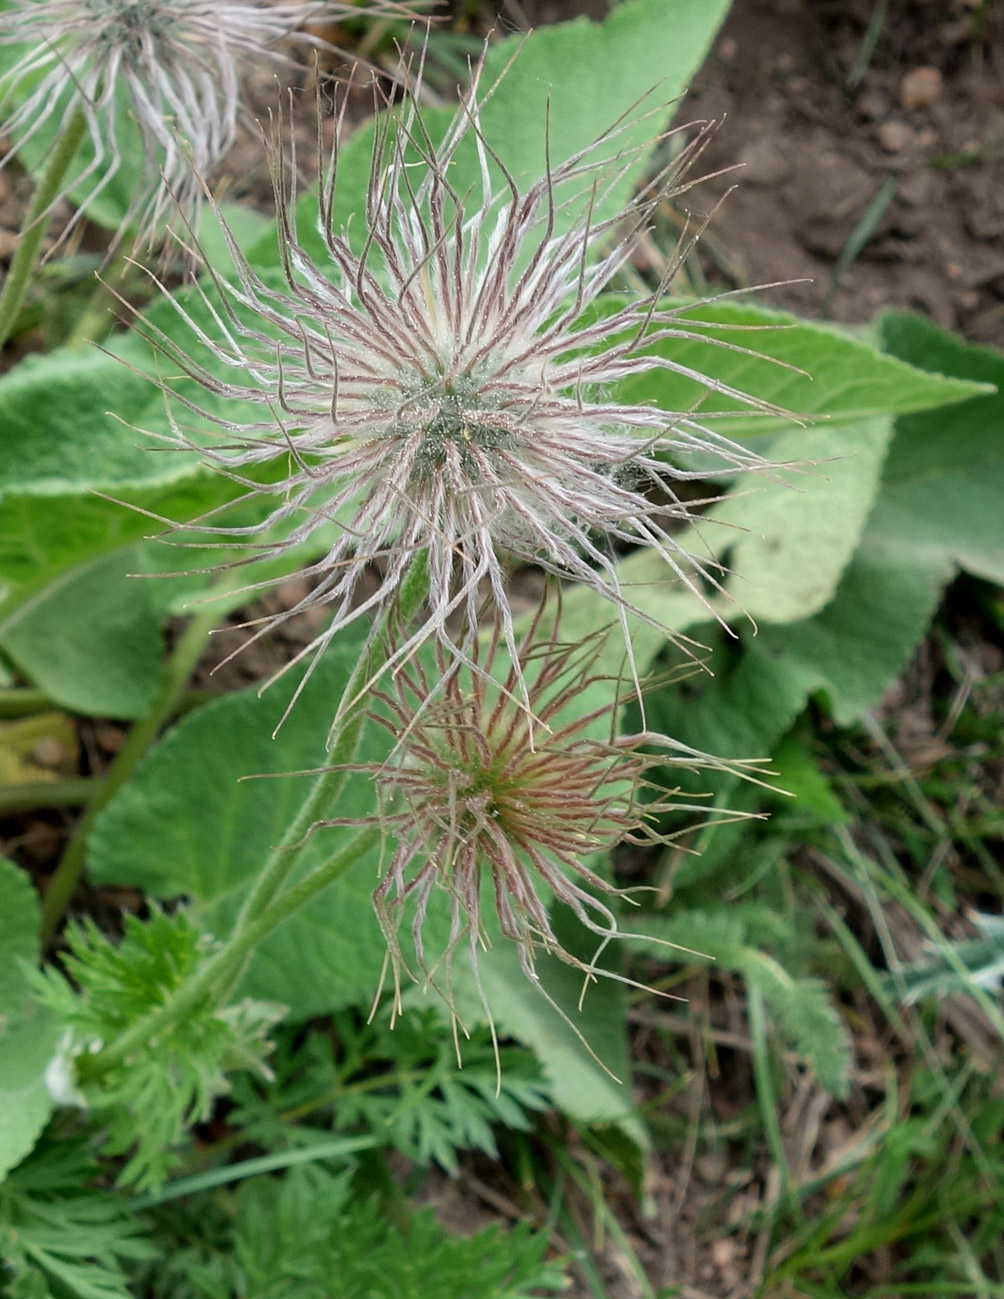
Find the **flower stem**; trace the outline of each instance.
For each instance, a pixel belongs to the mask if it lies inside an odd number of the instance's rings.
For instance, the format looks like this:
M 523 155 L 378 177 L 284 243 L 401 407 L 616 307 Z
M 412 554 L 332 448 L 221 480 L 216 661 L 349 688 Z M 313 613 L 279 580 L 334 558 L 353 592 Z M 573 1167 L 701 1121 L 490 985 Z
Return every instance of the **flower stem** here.
M 49 158 L 45 172 L 32 198 L 0 298 L 0 348 L 6 342 L 15 327 L 37 260 L 40 245 L 48 228 L 50 209 L 62 190 L 69 170 L 86 129 L 86 120 L 83 110 L 78 107 L 58 138 Z
M 0 815 L 28 812 L 48 808 L 85 806 L 100 788 L 101 781 L 88 777 L 70 777 L 62 779 L 34 781 L 0 785 Z
M 358 832 L 341 850 L 294 885 L 242 929 L 237 931 L 156 1011 L 140 1020 L 96 1055 L 79 1057 L 78 1066 L 81 1080 L 93 1080 L 126 1061 L 156 1037 L 187 1016 L 206 1000 L 217 1001 L 219 989 L 256 946 L 281 923 L 342 876 L 379 841 L 381 831 L 378 826 L 367 826 Z
M 30 687 L 0 688 L 0 719 L 24 717 L 40 713 L 58 706 L 44 691 Z
M 301 856 L 300 848 L 313 825 L 332 807 L 347 779 L 346 765 L 354 760 L 365 719 L 364 700 L 358 697 L 376 673 L 385 645 L 379 628 L 371 640 L 369 652 L 358 662 L 345 687 L 342 702 L 345 711 L 329 745 L 325 769 L 318 777 L 278 845 L 271 850 L 238 916 L 237 929 L 252 921 L 269 905 L 291 876 Z M 418 556 L 404 578 L 394 616 L 407 621 L 428 595 L 428 573 L 424 554 Z
M 87 840 L 96 818 L 131 775 L 181 698 L 186 684 L 204 649 L 209 636 L 220 620 L 220 609 L 212 603 L 209 608 L 193 617 L 178 641 L 163 669 L 159 688 L 150 711 L 134 725 L 78 824 L 48 887 L 42 906 L 41 941 L 46 944 L 55 933 L 83 871 Z M 209 596 L 222 594 L 233 580 L 229 578 L 210 592 Z

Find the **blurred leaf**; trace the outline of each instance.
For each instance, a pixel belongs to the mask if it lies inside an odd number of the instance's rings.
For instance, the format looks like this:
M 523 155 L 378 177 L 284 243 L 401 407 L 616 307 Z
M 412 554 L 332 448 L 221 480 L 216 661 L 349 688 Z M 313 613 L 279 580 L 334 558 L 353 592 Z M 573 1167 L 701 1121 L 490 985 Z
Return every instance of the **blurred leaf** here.
M 818 825 L 844 824 L 851 818 L 804 741 L 795 732 L 787 735 L 771 757 L 773 783 L 791 797 L 778 796 L 775 806 L 777 813 L 790 812 L 796 817 L 809 817 Z
M 37 896 L 29 875 L 7 859 L 0 857 L 0 895 L 4 899 L 0 911 L 0 1014 L 0 1026 L 9 1017 L 22 1009 L 29 992 L 28 983 L 19 965 L 21 961 L 33 963 L 37 955 L 39 917 Z
M 132 884 L 159 898 L 187 896 L 200 923 L 222 938 L 229 934 L 238 908 L 270 849 L 275 846 L 308 792 L 310 777 L 292 774 L 324 764 L 329 724 L 354 663 L 354 649 L 334 647 L 321 662 L 288 719 L 272 737 L 293 691 L 289 681 L 277 684 L 260 697 L 253 687 L 207 705 L 172 729 L 95 824 L 88 866 L 96 882 Z M 378 853 L 372 851 L 336 884 L 267 939 L 255 953 L 242 993 L 287 1004 L 295 1018 L 309 1017 L 375 994 L 387 947 L 373 911 L 371 896 L 377 882 Z M 334 812 L 338 817 L 368 817 L 374 813 L 374 793 L 367 777 L 351 777 Z M 352 830 L 339 826 L 314 832 L 300 870 L 310 870 L 338 849 Z M 448 925 L 438 926 L 431 909 L 425 932 L 431 950 L 447 941 Z M 387 746 L 374 734 L 362 760 L 384 757 Z M 277 773 L 276 778 L 241 780 L 262 773 Z
M 776 960 L 751 948 L 745 948 L 736 964 L 746 980 L 762 992 L 772 1017 L 794 1048 L 810 1062 L 822 1086 L 835 1097 L 846 1097 L 849 1087 L 849 1073 L 852 1059 L 849 1035 L 823 980 L 801 974 L 793 976 Z
M 704 910 L 685 908 L 670 914 L 648 914 L 638 918 L 638 934 L 628 940 L 631 946 L 663 961 L 674 959 L 668 945 L 677 944 L 691 951 L 676 958 L 682 964 L 705 964 L 708 960 L 723 969 L 738 973 L 763 994 L 773 1020 L 794 1048 L 810 1062 L 821 1084 L 833 1095 L 846 1096 L 851 1059 L 849 1035 L 823 981 L 797 967 L 789 969 L 781 958 L 759 950 L 753 942 L 766 942 L 766 934 L 750 931 L 760 927 L 749 924 L 742 908 L 729 904 Z M 782 915 L 767 915 L 768 928 L 775 931 L 775 943 L 782 949 L 791 942 L 790 921 Z
M 122 1200 L 94 1186 L 102 1172 L 89 1156 L 84 1142 L 63 1138 L 42 1143 L 30 1159 L 21 1164 L 0 1190 L 0 1254 L 6 1267 L 5 1294 L 23 1299 L 129 1299 L 133 1294 L 122 1265 L 125 1260 L 149 1259 L 158 1253 L 154 1246 L 139 1237 L 147 1224 L 130 1213 Z
M 21 963 L 33 963 L 37 957 L 39 917 L 37 898 L 29 876 L 9 861 L 0 857 L 0 896 L 4 900 L 0 913 L 0 1180 L 32 1150 L 53 1108 L 43 1076 L 55 1049 L 58 1030 L 54 1021 L 31 999 L 29 982 Z
M 329 1299 L 526 1299 L 566 1287 L 560 1267 L 547 1261 L 549 1235 L 522 1224 L 507 1233 L 491 1228 L 463 1238 L 447 1234 L 432 1211 L 396 1214 L 391 1226 L 380 1203 L 353 1198 L 350 1174 L 333 1174 L 316 1163 L 291 1169 L 284 1177 L 254 1177 L 242 1182 L 226 1212 L 204 1196 L 180 1209 L 184 1248 L 157 1262 L 152 1293 L 164 1299 L 231 1299 L 237 1295 L 265 1299 Z
M 63 706 L 86 715 L 132 718 L 144 716 L 152 703 L 160 677 L 161 634 L 159 620 L 149 600 L 148 583 L 135 577 L 139 558 L 135 548 L 120 550 L 64 574 L 0 622 L 0 644 L 30 681 Z

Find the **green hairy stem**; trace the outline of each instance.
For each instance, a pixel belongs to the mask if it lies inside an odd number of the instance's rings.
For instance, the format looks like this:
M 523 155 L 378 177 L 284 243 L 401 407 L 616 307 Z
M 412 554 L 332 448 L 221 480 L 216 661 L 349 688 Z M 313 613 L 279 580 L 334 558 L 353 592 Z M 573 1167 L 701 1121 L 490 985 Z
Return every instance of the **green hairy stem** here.
M 51 153 L 45 172 L 28 209 L 15 252 L 0 298 L 0 348 L 12 333 L 25 298 L 43 238 L 48 228 L 50 209 L 62 190 L 69 170 L 86 129 L 86 121 L 83 111 L 78 109 L 69 120 Z

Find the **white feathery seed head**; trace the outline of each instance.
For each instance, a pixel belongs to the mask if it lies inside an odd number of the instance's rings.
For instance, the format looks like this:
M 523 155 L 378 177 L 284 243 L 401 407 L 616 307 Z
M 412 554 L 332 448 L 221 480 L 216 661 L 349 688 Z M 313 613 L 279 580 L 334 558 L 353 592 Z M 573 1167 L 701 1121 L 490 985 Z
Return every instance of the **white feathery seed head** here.
M 200 202 L 202 179 L 210 174 L 234 143 L 241 104 L 240 76 L 245 61 L 280 58 L 275 46 L 289 38 L 321 47 L 324 43 L 304 30 L 307 24 L 323 19 L 407 12 L 392 0 L 369 0 L 363 5 L 335 0 L 120 0 L 14 0 L 0 15 L 0 45 L 25 48 L 4 79 L 0 106 L 3 133 L 16 137 L 15 157 L 33 137 L 58 132 L 78 109 L 84 116 L 94 158 L 72 184 L 90 183 L 89 202 L 111 182 L 125 162 L 122 117 L 125 110 L 138 124 L 147 166 L 147 182 L 135 196 L 129 216 L 138 220 L 144 233 L 153 233 L 173 203 L 189 211 Z
M 188 322 L 215 356 L 212 372 L 161 334 L 153 339 L 180 369 L 215 394 L 260 406 L 261 418 L 250 423 L 191 408 L 219 433 L 207 440 L 176 427 L 176 445 L 197 449 L 211 465 L 273 503 L 259 523 L 238 528 L 212 518 L 187 525 L 203 539 L 272 556 L 337 523 L 337 536 L 310 569 L 311 593 L 279 619 L 323 603 L 334 614 L 328 629 L 304 653 L 318 652 L 348 623 L 392 607 L 405 573 L 419 553 L 429 568 L 429 603 L 393 656 L 400 661 L 431 635 L 467 663 L 486 596 L 497 606 L 509 652 L 517 652 L 506 584 L 514 560 L 584 584 L 612 601 L 622 616 L 633 607 L 618 581 L 615 548 L 639 543 L 656 548 L 679 579 L 696 591 L 717 580 L 714 565 L 689 554 L 673 538 L 689 515 L 679 482 L 764 465 L 759 457 L 717 432 L 693 410 L 669 411 L 617 399 L 620 381 L 653 371 L 681 375 L 755 410 L 761 403 L 678 360 L 664 344 L 696 337 L 678 310 L 663 304 L 669 277 L 633 301 L 596 302 L 628 260 L 659 201 L 688 187 L 685 171 L 705 141 L 701 134 L 623 210 L 597 220 L 593 216 L 636 158 L 620 122 L 593 146 L 523 185 L 503 167 L 482 129 L 477 74 L 442 141 L 434 143 L 424 129 L 414 89 L 379 121 L 369 181 L 365 240 L 353 243 L 333 219 L 338 144 L 321 186 L 319 227 L 327 254 L 315 260 L 298 239 L 294 220 L 295 182 L 272 142 L 283 281 L 266 282 L 228 237 L 239 275 L 205 300 L 216 320 L 212 332 Z M 463 195 L 453 187 L 454 162 L 465 148 L 475 152 L 479 182 Z M 377 560 L 383 572 L 379 589 L 367 590 L 362 579 Z M 681 453 L 703 453 L 700 473 L 682 466 Z M 266 485 L 254 471 L 273 461 Z

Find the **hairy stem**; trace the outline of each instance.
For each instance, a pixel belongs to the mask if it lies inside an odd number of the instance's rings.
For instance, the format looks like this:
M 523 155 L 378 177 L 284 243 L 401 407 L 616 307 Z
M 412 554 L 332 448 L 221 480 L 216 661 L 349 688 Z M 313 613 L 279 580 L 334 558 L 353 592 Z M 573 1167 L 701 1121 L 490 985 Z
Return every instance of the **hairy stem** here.
M 50 209 L 63 188 L 67 175 L 86 129 L 86 120 L 82 109 L 77 109 L 64 128 L 52 151 L 44 174 L 34 194 L 23 224 L 14 256 L 0 298 L 0 348 L 6 342 L 15 327 L 37 260 L 39 249 L 49 224 Z
M 60 807 L 84 806 L 91 800 L 100 787 L 100 780 L 87 777 L 70 777 L 56 780 L 42 780 L 0 785 L 0 815 Z
M 82 1080 L 93 1080 L 126 1061 L 155 1038 L 189 1015 L 205 1001 L 217 1001 L 220 987 L 228 983 L 235 968 L 239 968 L 256 946 L 286 919 L 340 878 L 367 852 L 379 842 L 381 832 L 378 826 L 367 826 L 359 831 L 341 850 L 291 887 L 242 929 L 235 932 L 175 993 L 163 1006 L 135 1024 L 107 1047 L 94 1055 L 81 1057 L 77 1063 Z
M 345 688 L 342 702 L 345 709 L 330 744 L 326 760 L 326 770 L 318 776 L 295 817 L 286 829 L 279 844 L 271 850 L 238 916 L 237 929 L 249 923 L 266 908 L 292 875 L 301 857 L 301 847 L 312 826 L 333 806 L 345 783 L 347 775 L 344 765 L 354 760 L 364 723 L 365 699 L 358 697 L 376 673 L 386 646 L 378 632 L 372 639 L 369 652 L 358 662 Z M 407 620 L 427 597 L 428 579 L 425 557 L 421 554 L 403 579 L 398 606 L 393 616 Z
M 0 689 L 0 719 L 31 716 L 59 706 L 42 690 L 30 687 L 14 687 Z

